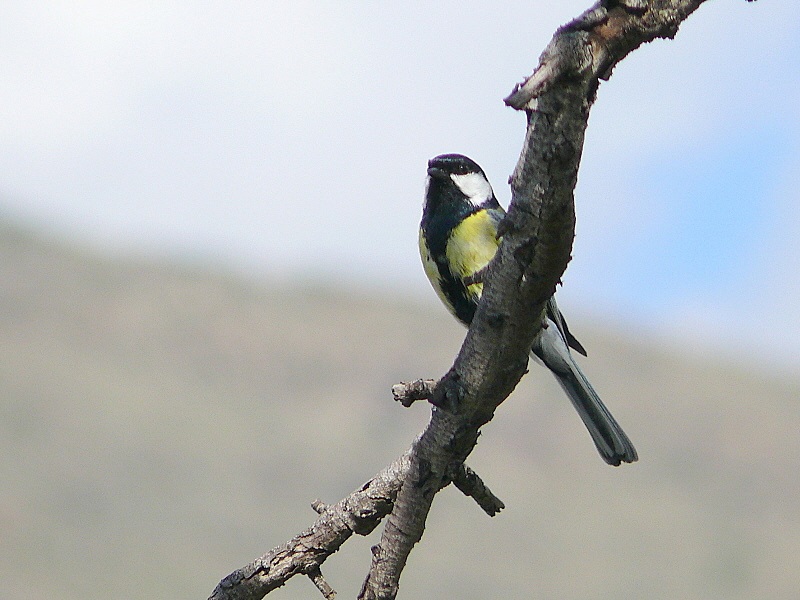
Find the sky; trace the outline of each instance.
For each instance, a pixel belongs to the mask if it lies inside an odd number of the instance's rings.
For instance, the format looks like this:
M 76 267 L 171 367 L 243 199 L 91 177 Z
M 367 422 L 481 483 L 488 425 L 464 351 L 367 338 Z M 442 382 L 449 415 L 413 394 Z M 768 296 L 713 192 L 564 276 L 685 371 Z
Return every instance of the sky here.
M 525 116 L 504 106 L 502 98 L 531 71 L 556 28 L 589 7 L 589 1 L 488 3 L 454 2 L 275 1 L 253 2 L 46 2 L 8 3 L 0 27 L 0 215 L 120 253 L 178 256 L 225 266 L 251 275 L 323 280 L 436 302 L 421 269 L 416 243 L 427 159 L 445 151 L 468 154 L 484 167 L 502 204 L 509 201 L 508 179 L 521 149 Z M 800 70 L 800 28 L 794 0 L 709 0 L 684 23 L 675 39 L 651 42 L 627 57 L 601 86 L 590 119 L 576 194 L 578 224 L 573 257 L 558 295 L 563 311 L 632 333 L 654 335 L 693 352 L 711 352 L 792 371 L 800 367 L 800 270 L 796 267 L 800 246 Z

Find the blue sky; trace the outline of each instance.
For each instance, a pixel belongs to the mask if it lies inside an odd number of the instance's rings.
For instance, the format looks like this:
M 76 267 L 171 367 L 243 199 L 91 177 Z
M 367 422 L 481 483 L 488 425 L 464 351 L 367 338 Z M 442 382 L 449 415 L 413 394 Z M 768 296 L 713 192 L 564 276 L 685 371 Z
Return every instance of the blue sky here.
M 230 265 L 246 272 L 371 282 L 372 286 L 434 302 L 415 252 L 426 159 L 441 152 L 462 152 L 475 158 L 486 170 L 502 203 L 509 201 L 507 180 L 522 144 L 524 117 L 503 106 L 502 99 L 531 70 L 556 27 L 580 13 L 590 2 L 567 0 L 560 3 L 508 2 L 501 11 L 486 3 L 452 2 L 381 5 L 363 2 L 140 3 L 17 3 L 5 8 L 0 34 L 0 212 L 122 252 L 175 253 Z M 675 40 L 650 43 L 629 56 L 602 85 L 592 113 L 576 195 L 578 224 L 574 255 L 558 297 L 569 312 L 634 331 L 647 331 L 699 351 L 720 349 L 743 358 L 756 348 L 759 362 L 800 366 L 799 184 L 800 28 L 793 0 L 708 2 L 684 24 Z

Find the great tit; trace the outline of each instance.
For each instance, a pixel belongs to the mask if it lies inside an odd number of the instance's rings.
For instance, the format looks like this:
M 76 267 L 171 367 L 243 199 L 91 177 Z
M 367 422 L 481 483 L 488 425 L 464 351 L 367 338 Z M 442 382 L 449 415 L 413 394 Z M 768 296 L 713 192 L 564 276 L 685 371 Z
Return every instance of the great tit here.
M 471 323 L 482 294 L 482 275 L 499 247 L 498 226 L 505 215 L 481 167 L 468 157 L 457 154 L 444 154 L 431 159 L 428 164 L 425 200 L 419 235 L 419 249 L 426 274 L 438 296 L 453 315 L 467 327 Z M 608 464 L 616 466 L 636 461 L 638 457 L 634 446 L 599 397 L 571 355 L 570 347 L 586 356 L 584 348 L 570 332 L 555 300 L 552 296 L 546 307 L 546 320 L 531 349 L 532 354 L 552 372 L 570 399 L 587 428 L 601 456 Z

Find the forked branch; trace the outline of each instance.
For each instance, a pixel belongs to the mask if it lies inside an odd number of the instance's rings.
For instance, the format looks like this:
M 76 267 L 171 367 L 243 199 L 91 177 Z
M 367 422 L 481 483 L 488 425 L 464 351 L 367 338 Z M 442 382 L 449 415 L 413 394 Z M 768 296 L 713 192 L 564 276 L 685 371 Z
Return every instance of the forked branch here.
M 334 592 L 321 576 L 320 566 L 352 533 L 367 534 L 387 516 L 381 542 L 373 548 L 373 561 L 359 597 L 365 599 L 393 599 L 397 594 L 400 576 L 411 549 L 422 536 L 428 511 L 436 493 L 453 481 L 462 492 L 474 498 L 487 514 L 494 514 L 504 506 L 464 463 L 476 443 L 480 428 L 487 423 L 524 374 L 532 341 L 541 328 L 543 311 L 569 261 L 574 233 L 574 191 L 589 113 L 601 79 L 607 79 L 616 64 L 644 42 L 675 35 L 679 26 L 705 0 L 604 0 L 558 30 L 540 58 L 538 68 L 504 100 L 510 106 L 527 114 L 526 140 L 511 179 L 512 199 L 506 219 L 501 225 L 503 241 L 486 274 L 482 300 L 460 352 L 451 370 L 437 383 L 422 381 L 394 388 L 395 397 L 405 405 L 427 398 L 436 406 L 427 427 L 406 453 L 359 489 L 333 506 L 314 505 L 320 514 L 314 526 L 222 580 L 210 598 L 217 600 L 259 599 L 297 573 L 310 576 L 327 598 Z

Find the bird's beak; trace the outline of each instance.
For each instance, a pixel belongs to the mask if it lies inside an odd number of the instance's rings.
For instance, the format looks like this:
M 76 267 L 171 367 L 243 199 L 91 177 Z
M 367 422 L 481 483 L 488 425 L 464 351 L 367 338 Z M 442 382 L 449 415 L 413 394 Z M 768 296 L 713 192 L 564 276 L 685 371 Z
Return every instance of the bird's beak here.
M 435 167 L 428 167 L 427 171 L 428 175 L 434 178 L 439 179 L 448 179 L 449 175 L 443 170 L 439 168 Z

